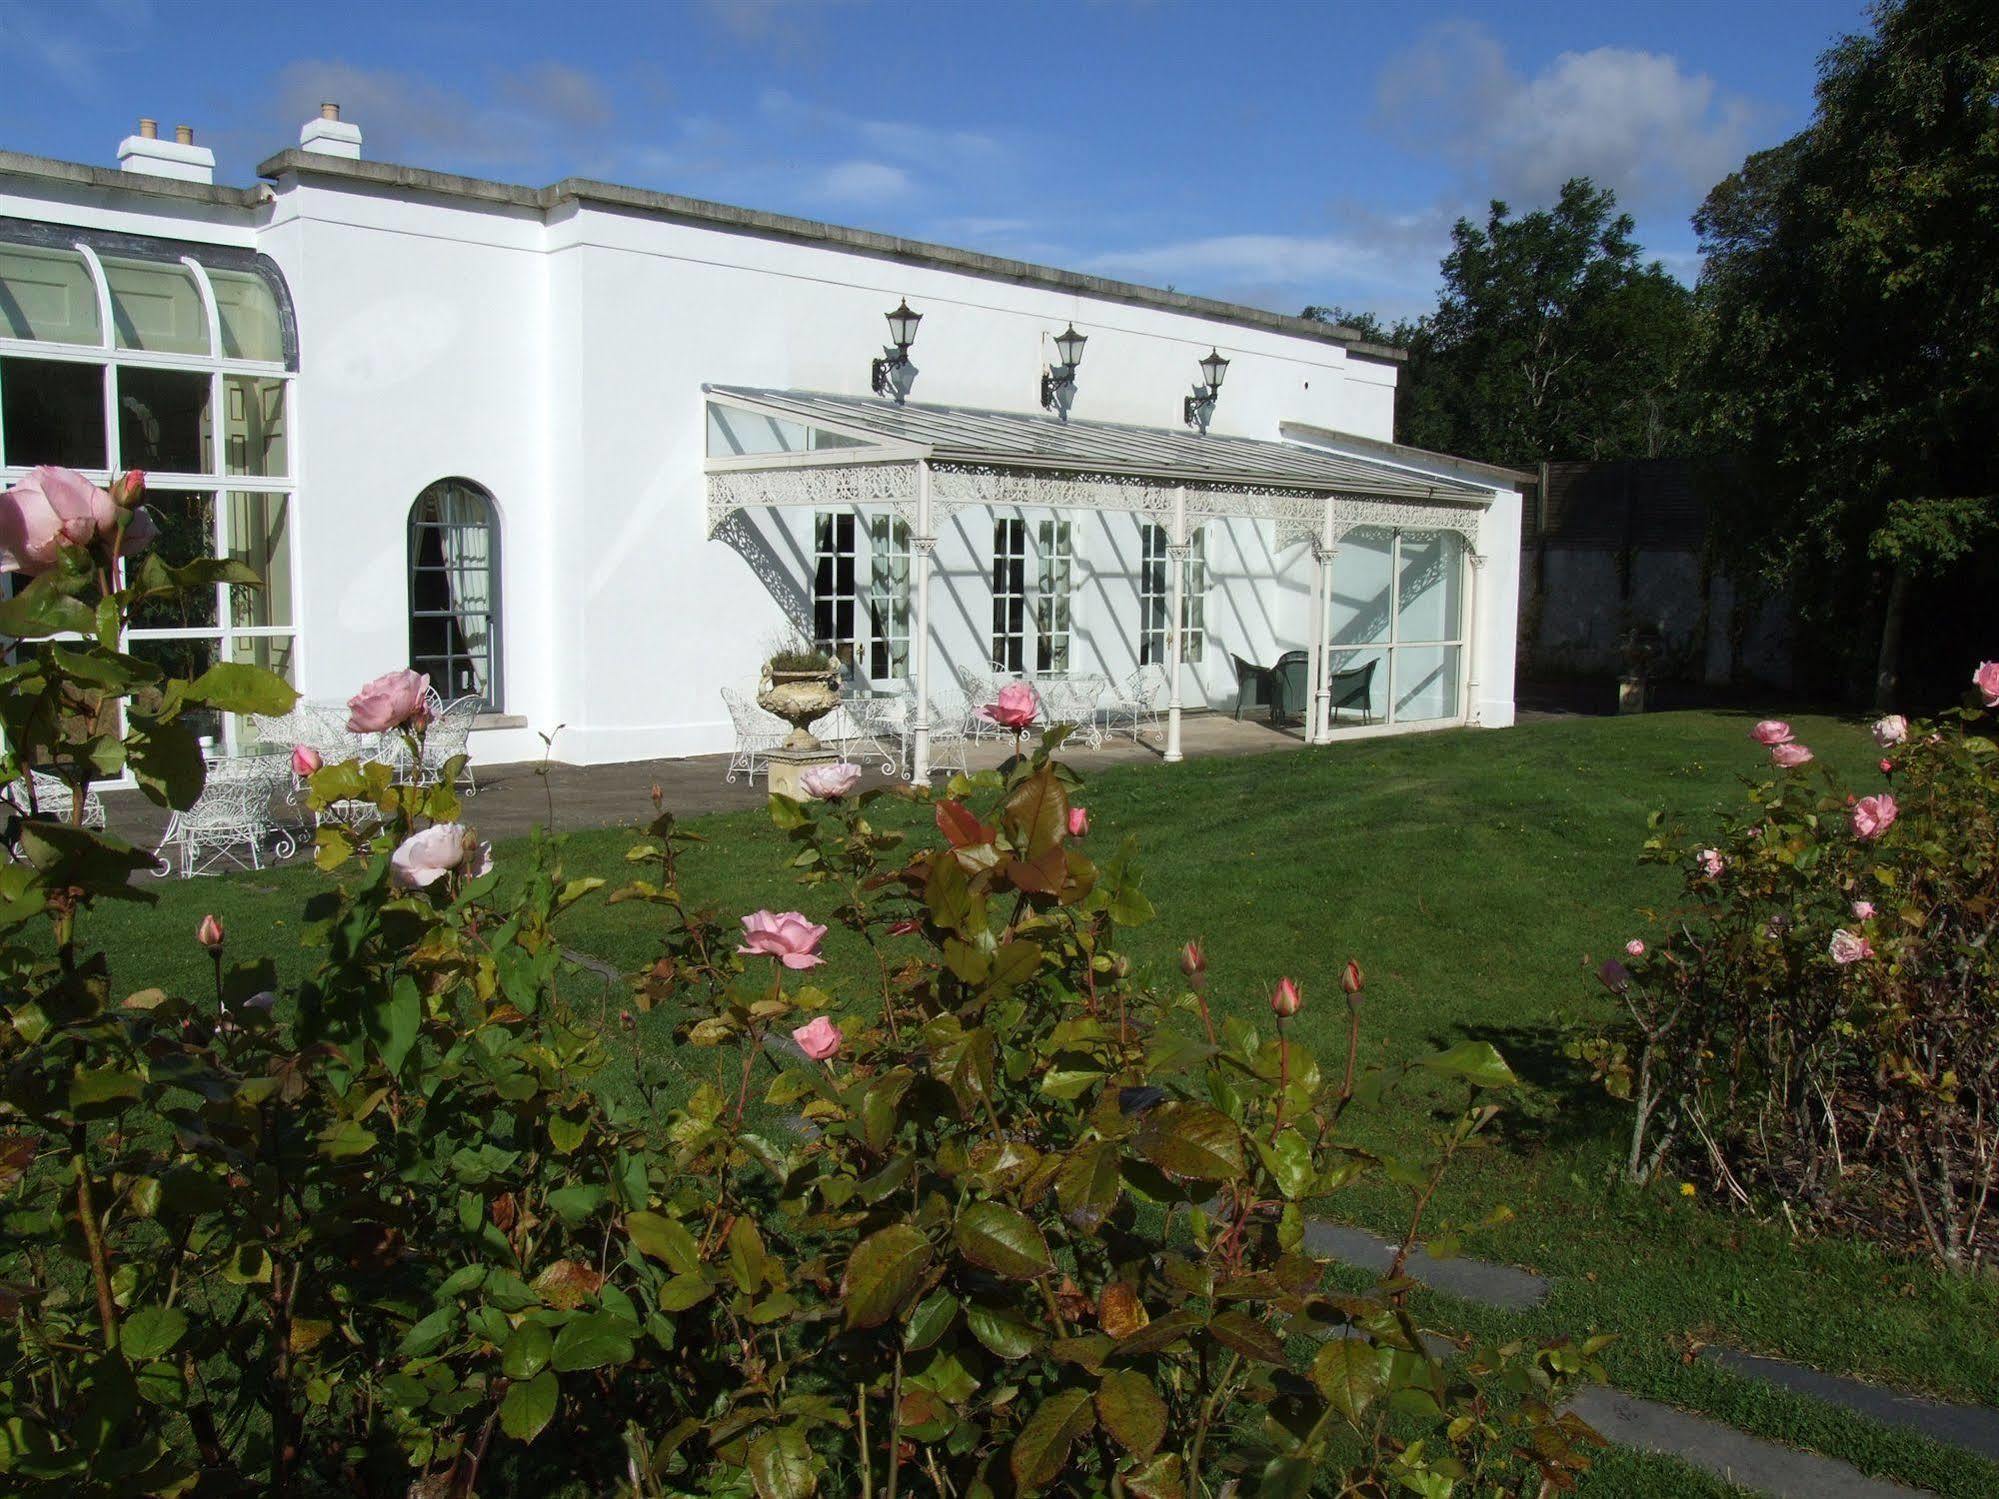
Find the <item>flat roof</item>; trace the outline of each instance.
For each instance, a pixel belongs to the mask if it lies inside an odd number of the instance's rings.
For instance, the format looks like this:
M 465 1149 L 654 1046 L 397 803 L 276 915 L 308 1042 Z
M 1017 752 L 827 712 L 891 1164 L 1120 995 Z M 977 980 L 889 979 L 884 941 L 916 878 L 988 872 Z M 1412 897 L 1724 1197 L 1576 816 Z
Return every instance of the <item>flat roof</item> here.
M 732 231 L 819 245 L 961 273 L 1179 313 L 1208 320 L 1341 346 L 1351 355 L 1389 363 L 1405 363 L 1407 351 L 1364 339 L 1355 329 L 1205 297 L 792 216 L 742 208 L 701 199 L 573 177 L 536 188 L 375 161 L 344 158 L 293 147 L 259 164 L 259 177 L 274 180 L 288 174 L 309 175 L 546 212 L 564 202 L 584 202 Z M 0 174 L 249 210 L 268 200 L 269 188 L 197 183 L 0 149 Z
M 1399 443 L 1361 436 L 1307 422 L 1282 419 L 1279 425 L 1284 429 L 1353 447 L 1363 453 L 1372 453 L 1385 458 L 1417 464 L 1431 464 L 1450 467 L 1463 472 L 1513 485 L 1531 485 L 1540 482 L 1536 473 Z
M 989 278 L 1166 310 L 1280 334 L 1340 345 L 1354 355 L 1397 364 L 1406 360 L 1406 351 L 1366 340 L 1351 328 L 1203 297 L 809 219 L 742 208 L 691 197 L 573 177 L 536 188 L 291 148 L 260 164 L 259 175 L 273 180 L 293 172 L 545 211 L 564 202 L 585 202 L 716 228 L 808 243 Z
M 957 464 L 1026 467 L 1192 482 L 1462 503 L 1489 503 L 1492 489 L 1458 480 L 1420 475 L 1379 462 L 1290 442 L 1087 420 L 1062 421 L 1052 416 L 913 402 L 899 406 L 879 398 L 806 391 L 705 384 L 704 392 L 801 425 L 864 433 L 884 442 L 918 447 L 933 461 Z M 833 464 L 864 452 L 865 448 L 827 448 L 814 455 Z M 748 458 L 731 462 L 756 467 Z M 766 455 L 782 461 L 791 455 Z

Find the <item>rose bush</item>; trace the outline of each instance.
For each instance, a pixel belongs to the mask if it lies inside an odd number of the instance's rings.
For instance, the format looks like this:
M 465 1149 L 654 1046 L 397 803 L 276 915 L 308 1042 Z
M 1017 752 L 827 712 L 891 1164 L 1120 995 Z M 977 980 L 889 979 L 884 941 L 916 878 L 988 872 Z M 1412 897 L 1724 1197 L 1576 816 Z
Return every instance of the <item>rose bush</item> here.
M 459 819 L 455 770 L 406 788 L 375 762 L 302 767 L 315 806 L 374 807 L 374 824 L 322 826 L 315 858 L 339 880 L 307 909 L 311 974 L 286 993 L 240 932 L 201 922 L 214 985 L 199 996 L 163 993 L 86 940 L 97 902 L 137 898 L 146 855 L 81 826 L 83 784 L 124 764 L 172 806 L 199 791 L 201 758 L 180 710 L 283 712 L 291 690 L 248 667 L 163 682 L 117 649 L 129 608 L 155 591 L 248 581 L 233 564 L 130 565 L 122 582 L 100 541 L 65 547 L 3 615 L 26 640 L 84 628 L 90 637 L 6 668 L 7 778 L 17 787 L 31 755 L 77 787 L 63 823 L 19 805 L 7 829 L 25 857 L 0 872 L 0 1193 L 0 1469 L 8 1491 L 35 1494 L 626 1492 L 652 1496 L 866 1494 L 1302 1495 L 1319 1482 L 1350 1492 L 1525 1493 L 1569 1486 L 1592 1438 L 1556 1404 L 1597 1343 L 1437 1347 L 1412 1316 L 1400 1263 L 1422 1234 L 1442 1253 L 1453 1225 L 1424 1221 L 1438 1179 L 1491 1123 L 1514 1077 L 1491 1047 L 1467 1043 L 1414 1064 L 1459 1094 L 1423 1153 L 1387 1158 L 1352 1141 L 1352 1114 L 1382 1106 L 1404 1074 L 1356 1066 L 1366 980 L 1346 966 L 1347 1054 L 1328 1069 L 1286 1033 L 1309 995 L 1280 985 L 1270 1031 L 1208 1011 L 1206 960 L 1188 944 L 1181 993 L 1158 995 L 1138 980 L 1119 939 L 1152 914 L 1131 848 L 1091 860 L 1056 735 L 942 796 L 901 788 L 771 807 L 792 840 L 791 871 L 832 908 L 826 926 L 788 910 L 725 918 L 688 898 L 679 863 L 691 835 L 658 806 L 622 889 L 562 875 L 560 844 L 540 839 L 500 867 Z M 1375 1172 L 1408 1188 L 1413 1217 L 1392 1273 L 1363 1295 L 1336 1288 L 1308 1233 L 1307 1205 Z M 658 959 L 622 985 L 571 959 L 557 935 L 565 911 L 604 896 L 660 933 Z M 422 751 L 421 692 L 402 679 L 371 684 L 355 702 Z M 145 689 L 158 700 L 115 739 L 52 707 Z M 937 832 L 912 845 L 873 819 L 884 794 L 923 801 Z M 818 988 L 832 926 L 871 977 L 858 988 Z M 672 1029 L 682 1046 L 646 1045 L 645 1029 Z
M 1990 735 L 1992 715 L 1976 682 L 1964 706 L 1932 722 L 1885 719 L 1874 727 L 1876 742 L 1895 751 L 1881 766 L 1893 788 L 1853 795 L 1828 771 L 1781 770 L 1775 780 L 1748 781 L 1745 806 L 1696 838 L 1656 814 L 1645 857 L 1685 870 L 1685 898 L 1648 945 L 1598 971 L 1622 1019 L 1571 1048 L 1635 1112 L 1625 1170 L 1636 1181 L 1672 1169 L 1709 1178 L 1724 1200 L 1760 1208 L 1781 1203 L 1794 1221 L 1856 1228 L 1964 1271 L 1991 1262 L 1999 1180 L 1999 832 L 1999 754 Z M 1759 724 L 1750 737 L 1770 744 L 1769 724 Z

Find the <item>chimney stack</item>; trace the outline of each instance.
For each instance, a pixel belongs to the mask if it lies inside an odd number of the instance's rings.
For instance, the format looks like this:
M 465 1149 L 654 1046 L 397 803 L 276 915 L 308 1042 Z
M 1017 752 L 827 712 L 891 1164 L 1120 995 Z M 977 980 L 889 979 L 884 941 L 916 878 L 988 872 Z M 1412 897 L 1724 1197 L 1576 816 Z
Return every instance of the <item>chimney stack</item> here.
M 362 134 L 357 126 L 341 120 L 339 104 L 325 101 L 320 107 L 319 117 L 307 121 L 301 129 L 299 137 L 300 149 L 320 154 L 358 160 L 361 155 Z
M 212 150 L 195 145 L 192 127 L 185 125 L 176 125 L 174 141 L 160 140 L 156 119 L 142 118 L 138 124 L 138 133 L 121 140 L 117 155 L 121 170 L 137 174 L 205 184 L 212 183 L 214 176 L 214 158 Z

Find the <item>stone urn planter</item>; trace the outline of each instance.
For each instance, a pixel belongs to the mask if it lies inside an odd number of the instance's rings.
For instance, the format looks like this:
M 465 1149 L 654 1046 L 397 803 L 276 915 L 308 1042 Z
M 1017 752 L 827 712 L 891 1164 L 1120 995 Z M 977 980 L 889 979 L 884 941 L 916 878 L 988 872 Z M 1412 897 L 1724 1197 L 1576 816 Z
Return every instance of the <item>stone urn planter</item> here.
M 790 750 L 811 750 L 823 748 L 806 726 L 832 711 L 840 699 L 839 675 L 836 667 L 813 670 L 780 670 L 767 667 L 757 700 L 761 707 L 791 724 L 793 730 L 784 746 Z

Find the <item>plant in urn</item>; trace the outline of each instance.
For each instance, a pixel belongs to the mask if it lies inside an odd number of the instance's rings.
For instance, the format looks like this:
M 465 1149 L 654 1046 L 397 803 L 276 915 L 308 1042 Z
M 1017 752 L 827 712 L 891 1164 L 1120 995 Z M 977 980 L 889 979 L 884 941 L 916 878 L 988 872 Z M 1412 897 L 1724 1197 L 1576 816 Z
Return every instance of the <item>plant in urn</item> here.
M 840 695 L 838 667 L 828 656 L 814 649 L 798 648 L 776 651 L 767 661 L 757 701 L 763 708 L 792 725 L 793 730 L 784 747 L 794 750 L 813 750 L 823 748 L 806 726 L 830 712 L 837 705 Z

